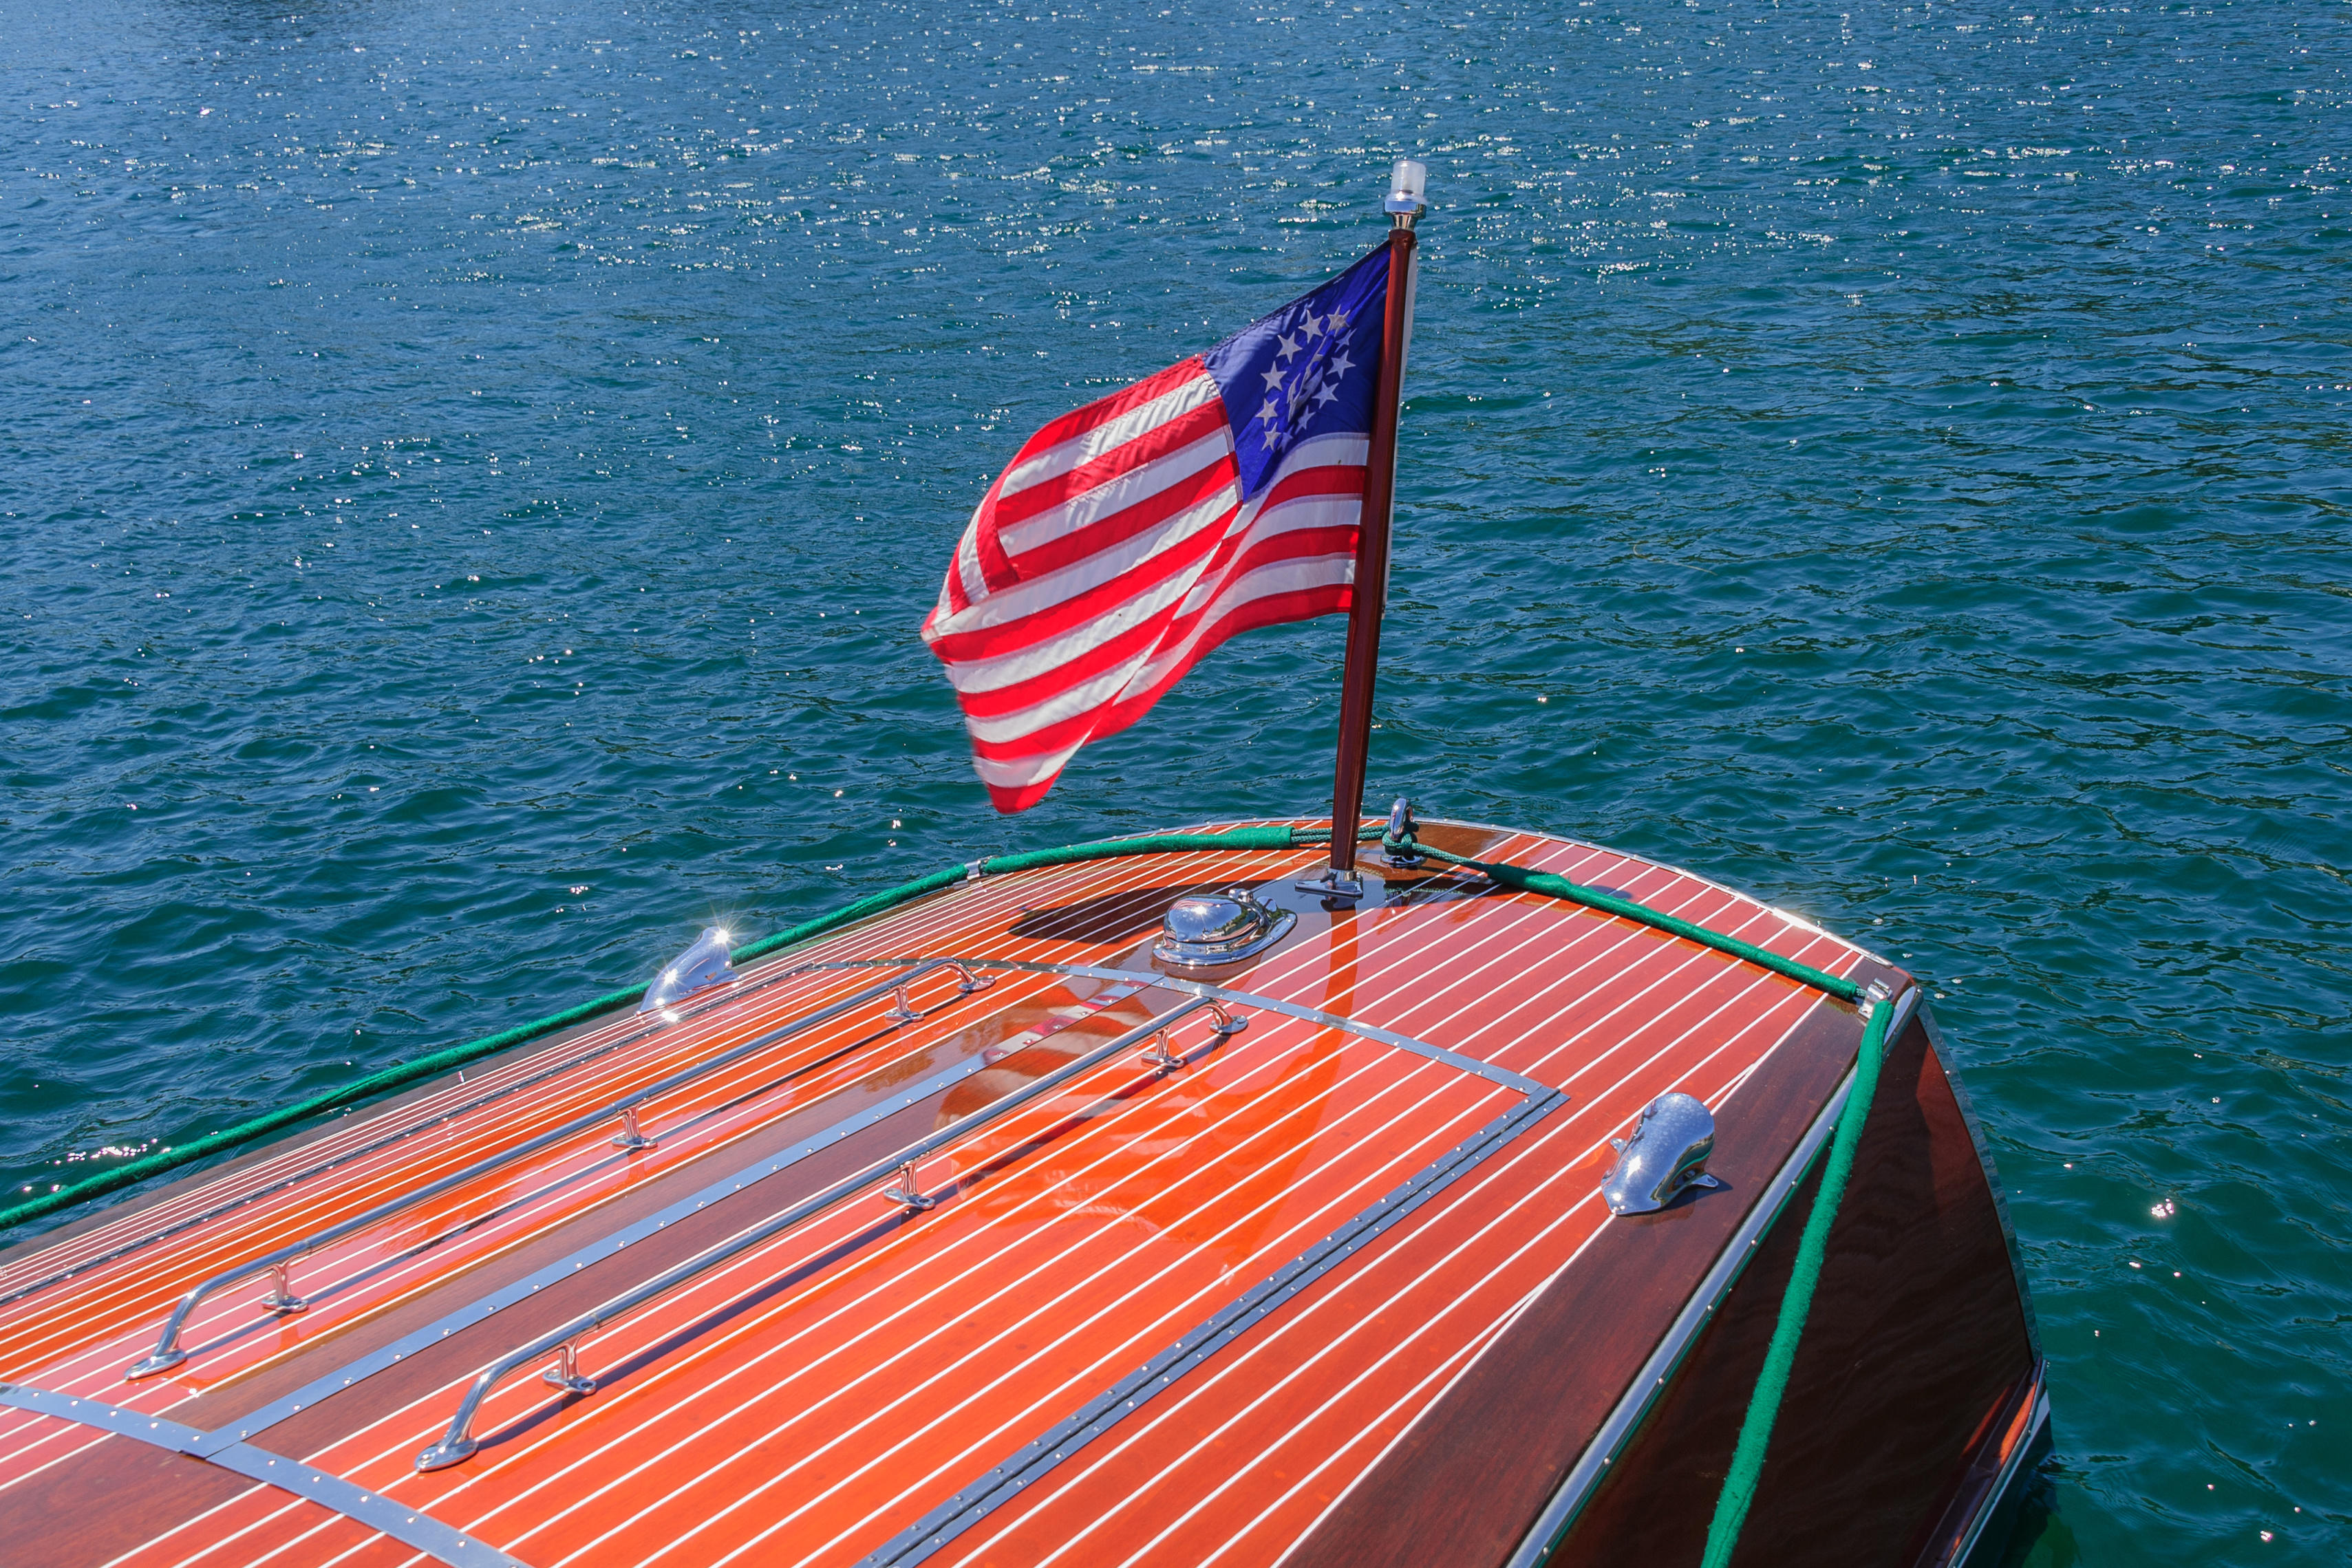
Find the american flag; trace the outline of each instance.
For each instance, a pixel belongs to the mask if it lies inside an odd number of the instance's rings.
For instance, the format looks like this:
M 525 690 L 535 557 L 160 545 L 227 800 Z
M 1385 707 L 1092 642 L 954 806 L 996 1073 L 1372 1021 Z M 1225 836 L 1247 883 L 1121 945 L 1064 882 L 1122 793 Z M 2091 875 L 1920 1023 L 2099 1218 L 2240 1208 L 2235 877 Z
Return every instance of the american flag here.
M 962 536 L 922 635 L 944 665 L 963 709 L 979 773 L 1000 812 L 1021 811 L 1043 798 L 1079 747 L 1132 726 L 1204 654 L 1240 631 L 1348 610 L 1380 363 L 1391 252 L 1384 245 L 1336 277 L 1213 348 L 1050 423 L 1030 438 L 985 495 Z

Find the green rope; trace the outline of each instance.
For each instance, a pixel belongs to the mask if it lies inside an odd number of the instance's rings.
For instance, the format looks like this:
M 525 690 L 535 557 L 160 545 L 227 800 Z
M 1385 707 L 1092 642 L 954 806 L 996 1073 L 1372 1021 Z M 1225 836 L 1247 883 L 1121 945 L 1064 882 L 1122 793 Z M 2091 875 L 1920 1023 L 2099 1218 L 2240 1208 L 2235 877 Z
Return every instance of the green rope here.
M 1883 1061 L 1885 1038 L 1895 1009 L 1890 1000 L 1875 1002 L 1860 1045 L 1853 1080 L 1803 1233 L 1762 1369 L 1747 1410 L 1706 1540 L 1701 1568 L 1727 1568 L 1759 1483 L 1771 1431 L 1789 1383 L 1800 1341 L 1827 1253 L 1829 1239 L 1855 1157 Z
M 1791 977 L 1848 1002 L 1858 1002 L 1865 993 L 1860 986 L 1822 970 L 1607 892 L 1580 884 L 1556 875 L 1457 856 L 1410 838 L 1383 840 L 1385 846 L 1480 873 L 1502 885 L 1566 900 L 1656 928 Z
M 1786 1389 L 1882 1065 L 1885 1035 L 1895 1009 L 1889 999 L 1872 1001 L 1852 1083 L 1778 1317 L 1762 1371 L 1751 1396 L 1707 1537 L 1701 1568 L 1727 1568 L 1759 1484 L 1771 1431 Z M 1557 897 L 1641 923 L 1762 966 L 1850 1002 L 1862 1003 L 1865 990 L 1848 980 L 1620 896 L 1546 873 L 1468 859 L 1430 847 L 1409 836 L 1383 839 L 1387 847 L 1481 873 L 1500 884 Z
M 537 1019 L 386 1069 L 188 1143 L 162 1150 L 0 1211 L 0 1233 L 247 1143 L 298 1123 L 459 1067 L 482 1057 L 638 1001 L 647 988 L 642 984 L 614 991 Z M 1202 833 L 1160 834 L 1000 856 L 944 869 L 869 896 L 739 948 L 733 960 L 745 962 L 823 935 L 975 876 L 1006 873 L 1045 866 L 1137 854 L 1196 851 L 1281 850 L 1329 842 L 1329 830 L 1268 827 Z M 1379 829 L 1360 831 L 1360 838 L 1377 838 Z

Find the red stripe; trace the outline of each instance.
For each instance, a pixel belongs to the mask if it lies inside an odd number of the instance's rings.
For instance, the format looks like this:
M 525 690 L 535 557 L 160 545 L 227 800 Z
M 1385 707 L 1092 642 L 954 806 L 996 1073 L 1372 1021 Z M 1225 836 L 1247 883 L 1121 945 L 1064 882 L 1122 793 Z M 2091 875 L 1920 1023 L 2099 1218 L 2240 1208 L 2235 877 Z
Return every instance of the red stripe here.
M 1181 512 L 1213 498 L 1222 488 L 1238 494 L 1239 469 L 1229 449 L 1217 460 L 1191 475 L 1148 494 L 1129 507 L 1021 551 L 1012 558 L 1013 568 L 1024 580 L 1034 580 L 1052 571 L 1085 560 L 1156 528 Z
M 1234 513 L 1230 511 L 1196 530 L 1188 539 L 1098 585 L 1004 623 L 942 636 L 932 643 L 933 653 L 950 665 L 1020 651 L 1075 629 L 1150 591 L 1176 572 L 1189 570 L 1199 558 L 1218 546 Z
M 1202 359 L 1192 355 L 1161 371 L 1048 423 L 1026 442 L 1008 470 L 1039 452 L 1059 444 L 1110 421 L 1164 394 L 1207 371 Z
M 1064 474 L 997 501 L 991 511 L 998 528 L 1017 526 L 1216 432 L 1227 423 L 1222 402 L 1213 401 L 1152 428 Z

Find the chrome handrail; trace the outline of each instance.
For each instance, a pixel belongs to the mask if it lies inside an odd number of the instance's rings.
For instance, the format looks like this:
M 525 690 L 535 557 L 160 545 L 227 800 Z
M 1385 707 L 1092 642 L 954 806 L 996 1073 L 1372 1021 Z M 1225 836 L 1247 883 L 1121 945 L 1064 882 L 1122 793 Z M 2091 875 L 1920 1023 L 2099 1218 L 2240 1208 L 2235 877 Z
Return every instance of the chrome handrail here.
M 1204 1009 L 1214 1012 L 1216 1045 L 1245 1029 L 1247 1024 L 1213 998 L 1196 997 L 1147 1020 L 1108 1042 L 843 1179 L 710 1247 L 488 1364 L 475 1378 L 441 1440 L 419 1453 L 414 1468 L 423 1472 L 460 1465 L 480 1447 L 469 1428 L 489 1389 L 518 1370 L 552 1354 L 559 1358 L 542 1375 L 553 1385 L 582 1396 L 594 1392 L 596 1381 L 577 1372 L 575 1341 L 728 1260 L 856 1196 L 879 1180 L 897 1175 L 903 1185 L 882 1196 L 912 1213 L 937 1202 L 917 1192 L 911 1167 L 931 1154 L 1148 1039 L 1153 1039 L 1186 1015 Z M 1164 1073 L 1188 1059 L 1168 1055 L 1163 1039 L 1159 1054 L 1141 1056 Z
M 362 1213 L 202 1281 L 180 1299 L 166 1320 L 154 1350 L 125 1370 L 125 1380 L 138 1380 L 159 1374 L 188 1359 L 178 1340 L 188 1318 L 204 1299 L 262 1272 L 273 1275 L 273 1291 L 260 1304 L 263 1310 L 283 1315 L 306 1311 L 310 1301 L 292 1293 L 287 1270 L 294 1260 L 357 1231 L 600 1124 L 618 1119 L 621 1128 L 611 1142 L 631 1153 L 656 1144 L 638 1128 L 637 1108 L 649 1100 L 883 996 L 896 993 L 903 1013 L 906 988 L 918 978 L 941 968 L 954 968 L 961 976 L 959 997 L 990 988 L 995 982 L 956 958 L 936 958 L 915 963 L 908 971 L 791 1020 L 711 1058 Z M 893 1027 L 906 1019 L 893 1012 Z

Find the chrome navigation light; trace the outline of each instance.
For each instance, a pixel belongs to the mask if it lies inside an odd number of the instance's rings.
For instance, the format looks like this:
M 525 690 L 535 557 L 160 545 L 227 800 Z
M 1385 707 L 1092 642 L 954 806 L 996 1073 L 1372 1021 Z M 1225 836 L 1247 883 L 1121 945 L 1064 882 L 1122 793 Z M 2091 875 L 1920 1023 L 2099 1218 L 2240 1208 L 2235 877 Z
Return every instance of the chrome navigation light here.
M 659 1010 L 689 994 L 712 985 L 736 981 L 740 977 L 729 963 L 732 935 L 724 928 L 707 927 L 694 944 L 662 970 L 647 988 L 637 1010 L 641 1013 Z
M 1715 1124 L 1705 1103 L 1687 1094 L 1668 1092 L 1645 1107 L 1630 1138 L 1611 1141 L 1621 1154 L 1601 1187 L 1602 1197 L 1613 1215 L 1652 1212 L 1664 1207 L 1687 1187 L 1717 1188 L 1722 1184 L 1704 1171 L 1713 1150 Z
M 1235 886 L 1220 894 L 1195 894 L 1178 899 L 1168 910 L 1162 921 L 1162 933 L 1152 948 L 1154 958 L 1181 967 L 1202 967 L 1233 963 L 1265 950 L 1281 938 L 1296 922 L 1296 915 L 1261 904 L 1249 887 Z
M 1423 210 L 1427 172 L 1424 164 L 1411 159 L 1399 159 L 1394 164 L 1391 192 L 1384 204 L 1386 211 L 1394 216 L 1409 220 L 1418 216 Z

